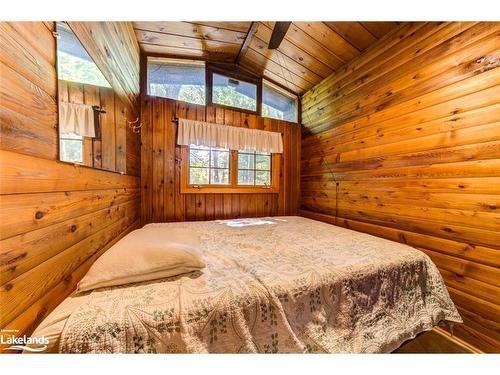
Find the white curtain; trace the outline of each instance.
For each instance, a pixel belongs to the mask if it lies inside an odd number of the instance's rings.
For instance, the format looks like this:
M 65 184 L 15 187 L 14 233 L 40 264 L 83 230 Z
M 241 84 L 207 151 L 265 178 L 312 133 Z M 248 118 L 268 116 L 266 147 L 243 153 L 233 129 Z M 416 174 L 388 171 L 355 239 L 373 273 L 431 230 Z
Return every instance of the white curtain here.
M 92 106 L 83 104 L 70 103 L 66 102 L 61 102 L 59 106 L 59 115 L 60 131 L 65 134 L 72 133 L 81 136 L 95 138 L 94 112 Z
M 283 153 L 283 145 L 281 133 L 254 129 L 250 129 L 185 119 L 180 118 L 179 121 L 177 143 L 180 145 L 200 145 L 214 147 L 225 148 L 233 150 L 243 150 L 274 153 Z

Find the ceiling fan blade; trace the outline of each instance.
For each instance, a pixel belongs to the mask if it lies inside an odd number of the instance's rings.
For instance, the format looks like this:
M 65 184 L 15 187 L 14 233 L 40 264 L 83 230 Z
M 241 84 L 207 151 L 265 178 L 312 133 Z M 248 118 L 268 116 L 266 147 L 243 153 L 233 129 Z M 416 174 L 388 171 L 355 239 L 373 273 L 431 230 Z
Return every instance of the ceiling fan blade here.
M 268 45 L 268 49 L 274 49 L 278 48 L 286 34 L 292 22 L 276 22 Z

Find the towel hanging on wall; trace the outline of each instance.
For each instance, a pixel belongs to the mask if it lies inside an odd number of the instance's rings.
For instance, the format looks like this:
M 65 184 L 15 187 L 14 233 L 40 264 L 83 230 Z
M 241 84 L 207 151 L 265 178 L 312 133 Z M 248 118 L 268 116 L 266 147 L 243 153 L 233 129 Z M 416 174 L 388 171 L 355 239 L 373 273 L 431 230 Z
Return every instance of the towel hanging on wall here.
M 283 153 L 283 145 L 281 133 L 254 129 L 243 128 L 179 118 L 178 134 L 177 141 L 178 145 L 198 145 L 214 147 L 225 148 L 232 150 L 243 150 L 274 153 Z
M 94 110 L 93 107 L 89 105 L 65 102 L 61 102 L 59 106 L 59 120 L 61 133 L 71 133 L 86 137 L 95 138 Z

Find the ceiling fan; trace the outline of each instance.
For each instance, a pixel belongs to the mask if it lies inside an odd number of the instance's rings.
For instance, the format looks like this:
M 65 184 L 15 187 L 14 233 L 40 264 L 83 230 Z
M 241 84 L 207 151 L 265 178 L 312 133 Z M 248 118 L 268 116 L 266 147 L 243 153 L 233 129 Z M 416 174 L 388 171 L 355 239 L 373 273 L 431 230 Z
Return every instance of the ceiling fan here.
M 268 48 L 269 50 L 277 49 L 280 45 L 286 34 L 292 22 L 276 22 L 269 41 Z

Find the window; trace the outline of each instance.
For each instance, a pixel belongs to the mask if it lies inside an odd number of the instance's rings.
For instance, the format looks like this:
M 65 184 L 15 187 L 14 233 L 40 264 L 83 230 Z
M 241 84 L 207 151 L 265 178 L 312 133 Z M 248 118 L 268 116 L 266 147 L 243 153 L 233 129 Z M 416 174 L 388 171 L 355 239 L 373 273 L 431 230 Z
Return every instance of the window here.
M 228 185 L 230 181 L 229 178 L 229 167 L 230 161 L 228 149 L 215 148 L 192 145 L 189 148 L 189 185 Z
M 181 175 L 181 193 L 279 193 L 279 173 L 280 155 L 248 151 L 236 151 L 219 148 L 191 145 L 190 147 L 182 146 L 182 160 L 187 162 L 182 162 Z
M 238 151 L 238 185 L 271 186 L 271 154 L 247 151 Z
M 297 122 L 297 106 L 298 101 L 297 96 L 291 94 L 268 82 L 264 81 L 263 86 L 262 109 L 262 116 L 293 122 Z
M 218 104 L 242 109 L 252 111 L 257 111 L 257 85 L 246 81 L 236 79 L 217 73 L 213 73 L 212 80 L 212 101 L 214 104 Z
M 83 137 L 78 135 L 72 134 L 64 134 L 60 133 L 60 159 L 64 161 L 78 163 L 83 163 Z
M 58 79 L 68 81 L 94 85 L 104 87 L 111 87 L 98 68 L 69 27 L 63 23 L 57 23 L 56 27 L 59 37 L 57 44 L 57 53 Z
M 205 63 L 201 61 L 159 58 L 148 57 L 147 68 L 147 81 L 148 95 L 157 96 L 178 100 L 201 105 L 205 105 Z

